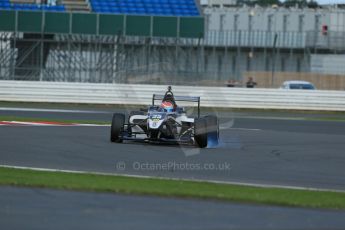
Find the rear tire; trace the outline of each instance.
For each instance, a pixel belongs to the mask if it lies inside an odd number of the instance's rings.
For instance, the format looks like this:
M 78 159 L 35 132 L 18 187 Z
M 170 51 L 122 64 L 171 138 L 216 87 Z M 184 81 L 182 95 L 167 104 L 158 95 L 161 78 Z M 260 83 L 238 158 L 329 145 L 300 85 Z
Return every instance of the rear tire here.
M 196 143 L 198 147 L 203 148 L 207 147 L 208 140 L 207 133 L 207 123 L 206 119 L 202 118 L 197 118 L 199 119 L 195 119 L 194 126 L 194 138 Z
M 218 145 L 219 139 L 219 122 L 217 116 L 213 115 L 210 115 L 205 117 L 207 125 L 208 141 L 213 145 Z
M 123 141 L 123 140 L 120 136 L 124 126 L 125 120 L 125 116 L 126 115 L 122 114 L 115 113 L 113 116 L 112 120 L 111 131 L 111 142 L 122 143 Z

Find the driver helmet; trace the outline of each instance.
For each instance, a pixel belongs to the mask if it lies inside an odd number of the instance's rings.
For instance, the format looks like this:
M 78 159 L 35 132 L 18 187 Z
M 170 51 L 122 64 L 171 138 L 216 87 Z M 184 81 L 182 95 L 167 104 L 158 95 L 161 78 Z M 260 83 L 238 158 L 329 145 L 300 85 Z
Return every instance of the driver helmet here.
M 161 104 L 161 108 L 165 109 L 164 110 L 164 111 L 169 112 L 173 112 L 174 108 L 173 104 L 169 101 L 163 101 Z

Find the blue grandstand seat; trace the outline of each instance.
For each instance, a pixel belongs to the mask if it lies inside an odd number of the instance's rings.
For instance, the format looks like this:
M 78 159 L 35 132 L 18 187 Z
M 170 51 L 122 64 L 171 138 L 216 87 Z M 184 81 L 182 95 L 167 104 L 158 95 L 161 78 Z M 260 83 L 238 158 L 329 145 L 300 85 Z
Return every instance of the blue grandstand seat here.
M 140 15 L 158 15 L 181 16 L 198 16 L 199 14 L 197 7 L 194 0 L 90 0 L 92 11 L 97 12 L 105 12 L 118 13 Z

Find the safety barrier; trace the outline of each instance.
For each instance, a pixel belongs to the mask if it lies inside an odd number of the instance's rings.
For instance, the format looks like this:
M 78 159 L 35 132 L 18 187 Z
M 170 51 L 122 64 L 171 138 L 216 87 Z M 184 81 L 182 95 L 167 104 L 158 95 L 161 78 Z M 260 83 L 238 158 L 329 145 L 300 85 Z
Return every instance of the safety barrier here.
M 166 91 L 166 86 L 160 85 L 148 85 L 140 84 L 136 85 L 126 84 L 107 84 L 85 83 L 48 82 L 28 81 L 0 81 L 0 101 L 23 102 L 39 102 L 72 103 L 107 104 L 147 105 L 151 103 L 153 93 L 162 94 Z M 306 91 L 274 89 L 250 89 L 242 88 L 210 87 L 173 86 L 174 95 L 201 96 L 201 107 L 234 108 L 274 109 L 310 110 L 331 111 L 345 111 L 345 91 L 328 91 L 314 90 Z

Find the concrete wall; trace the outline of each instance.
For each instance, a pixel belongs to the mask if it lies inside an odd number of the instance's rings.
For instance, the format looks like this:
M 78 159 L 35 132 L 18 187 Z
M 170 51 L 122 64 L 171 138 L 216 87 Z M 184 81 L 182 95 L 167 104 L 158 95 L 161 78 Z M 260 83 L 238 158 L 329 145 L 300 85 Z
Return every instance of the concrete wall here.
M 345 30 L 345 15 L 343 10 L 339 10 L 331 12 L 330 17 L 330 29 L 331 31 L 344 32 Z
M 343 18 L 345 11 L 336 9 L 311 9 L 307 8 L 303 9 L 293 8 L 285 8 L 281 7 L 277 8 L 247 7 L 235 7 L 219 8 L 207 7 L 203 9 L 206 19 L 205 23 L 207 30 L 232 30 L 240 30 L 247 31 L 245 30 L 262 31 L 290 31 L 299 32 L 314 31 L 316 30 L 321 31 L 323 25 L 327 25 L 331 28 L 342 28 L 344 32 L 343 23 Z

